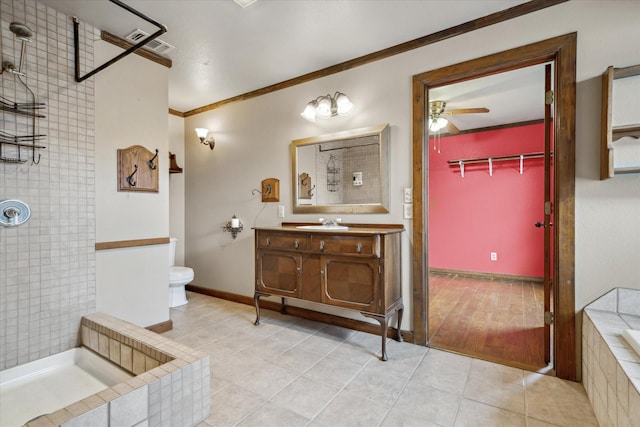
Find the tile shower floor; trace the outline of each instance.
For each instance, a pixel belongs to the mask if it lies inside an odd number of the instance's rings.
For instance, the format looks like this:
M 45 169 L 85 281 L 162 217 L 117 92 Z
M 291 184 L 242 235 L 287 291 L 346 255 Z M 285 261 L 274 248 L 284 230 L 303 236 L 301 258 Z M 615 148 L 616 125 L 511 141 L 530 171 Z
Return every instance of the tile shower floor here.
M 598 426 L 582 384 L 411 344 L 388 341 L 388 362 L 378 361 L 380 337 L 264 310 L 261 326 L 254 326 L 255 311 L 252 307 L 189 292 L 187 305 L 170 310 L 175 329 L 162 334 L 211 356 L 211 415 L 201 426 L 468 426 Z

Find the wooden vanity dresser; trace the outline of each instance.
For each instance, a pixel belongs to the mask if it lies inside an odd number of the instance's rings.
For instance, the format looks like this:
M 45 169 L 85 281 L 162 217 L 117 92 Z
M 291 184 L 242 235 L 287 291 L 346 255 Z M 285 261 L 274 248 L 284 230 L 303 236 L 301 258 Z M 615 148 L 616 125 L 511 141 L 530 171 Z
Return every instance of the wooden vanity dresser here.
M 260 324 L 259 297 L 273 295 L 282 297 L 282 312 L 285 313 L 285 297 L 356 311 L 379 322 L 381 327 L 382 347 L 382 360 L 387 360 L 386 343 L 389 319 L 398 312 L 398 341 L 402 341 L 400 331 L 403 309 L 401 286 L 401 234 L 404 230 L 403 225 L 349 224 L 347 229 L 311 229 L 299 228 L 310 224 L 284 223 L 279 227 L 255 227 L 255 272 L 256 282 L 254 298 L 257 317 L 255 323 Z

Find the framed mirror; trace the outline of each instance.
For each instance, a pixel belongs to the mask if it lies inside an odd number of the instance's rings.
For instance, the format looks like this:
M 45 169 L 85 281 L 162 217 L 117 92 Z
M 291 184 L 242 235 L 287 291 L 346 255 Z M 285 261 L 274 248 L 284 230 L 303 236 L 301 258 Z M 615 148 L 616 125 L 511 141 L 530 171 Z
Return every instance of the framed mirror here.
M 389 191 L 389 171 L 388 162 L 389 128 L 388 124 L 381 125 L 295 140 L 291 144 L 292 168 L 292 187 L 293 213 L 388 213 Z
M 640 65 L 621 68 L 608 67 L 602 78 L 602 110 L 601 133 L 601 156 L 600 179 L 612 178 L 615 174 L 630 173 L 640 173 L 640 102 Z

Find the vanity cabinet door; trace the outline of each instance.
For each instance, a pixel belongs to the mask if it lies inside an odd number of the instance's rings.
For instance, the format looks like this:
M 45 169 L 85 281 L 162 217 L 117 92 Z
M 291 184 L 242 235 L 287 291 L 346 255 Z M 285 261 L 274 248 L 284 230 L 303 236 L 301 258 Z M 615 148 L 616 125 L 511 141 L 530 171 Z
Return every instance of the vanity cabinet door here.
M 355 257 L 323 256 L 321 260 L 320 272 L 323 290 L 322 302 L 331 305 L 367 312 L 376 313 L 380 311 L 380 262 L 378 258 L 364 259 Z
M 320 303 L 322 302 L 322 287 L 320 271 L 320 256 L 312 254 L 304 254 L 302 261 L 302 267 L 300 291 L 300 297 L 302 300 Z
M 297 298 L 299 296 L 300 282 L 300 275 L 302 264 L 302 255 L 290 252 L 283 252 L 267 250 L 258 250 L 256 264 L 256 290 L 271 294 Z

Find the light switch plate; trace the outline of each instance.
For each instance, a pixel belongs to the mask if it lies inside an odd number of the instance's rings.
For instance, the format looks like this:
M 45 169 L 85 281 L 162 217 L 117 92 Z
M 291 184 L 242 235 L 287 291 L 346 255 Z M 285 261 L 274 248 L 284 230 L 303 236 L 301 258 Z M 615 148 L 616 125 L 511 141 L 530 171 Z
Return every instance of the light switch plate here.
M 284 218 L 285 216 L 285 207 L 283 205 L 279 205 L 278 208 L 278 218 Z
M 404 193 L 403 199 L 404 203 L 413 203 L 412 188 L 404 188 Z
M 412 209 L 413 208 L 412 203 L 404 203 L 403 206 L 403 218 L 406 219 L 411 219 L 413 218 L 413 214 Z

